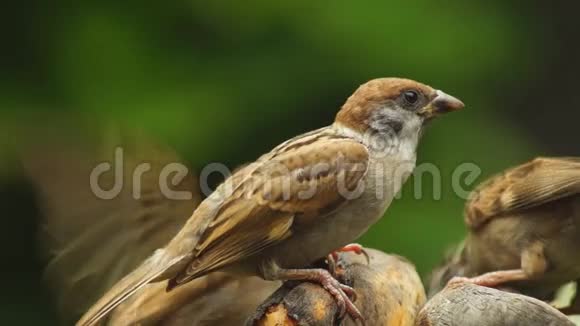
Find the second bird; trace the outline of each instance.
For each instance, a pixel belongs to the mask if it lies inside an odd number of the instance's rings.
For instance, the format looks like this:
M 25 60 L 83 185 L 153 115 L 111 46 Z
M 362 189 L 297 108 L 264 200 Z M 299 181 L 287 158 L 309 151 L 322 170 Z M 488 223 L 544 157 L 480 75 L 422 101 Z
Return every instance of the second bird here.
M 551 300 L 557 289 L 568 282 L 580 280 L 580 158 L 564 157 L 560 158 L 539 158 L 508 170 L 490 179 L 479 186 L 472 194 L 466 205 L 465 218 L 469 233 L 463 245 L 447 264 L 434 273 L 430 291 L 431 295 L 446 284 L 452 277 L 460 276 L 451 282 L 468 281 L 479 285 L 493 287 L 506 287 L 543 300 Z M 580 308 L 580 303 L 577 299 L 576 308 Z M 472 277 L 468 279 L 460 277 Z

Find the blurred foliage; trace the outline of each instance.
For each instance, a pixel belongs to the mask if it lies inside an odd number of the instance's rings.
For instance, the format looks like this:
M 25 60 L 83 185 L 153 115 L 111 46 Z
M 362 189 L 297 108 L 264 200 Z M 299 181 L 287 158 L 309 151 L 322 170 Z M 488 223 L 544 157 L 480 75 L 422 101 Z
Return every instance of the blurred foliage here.
M 175 148 L 197 171 L 210 162 L 222 162 L 232 167 L 251 160 L 286 138 L 330 123 L 343 101 L 362 81 L 381 76 L 402 76 L 422 81 L 463 99 L 468 109 L 435 122 L 428 131 L 420 147 L 419 162 L 434 162 L 443 172 L 443 199 L 414 199 L 412 180 L 407 184 L 401 200 L 394 203 L 385 217 L 362 240 L 363 244 L 409 257 L 425 276 L 448 246 L 462 239 L 462 200 L 452 193 L 450 177 L 454 168 L 462 162 L 473 162 L 482 168 L 482 177 L 550 150 L 531 136 L 534 131 L 517 121 L 522 111 L 510 94 L 525 91 L 551 72 L 542 69 L 549 55 L 550 44 L 556 42 L 551 24 L 535 24 L 542 9 L 506 1 L 468 2 L 456 0 L 440 3 L 424 0 L 415 1 L 315 2 L 297 0 L 283 3 L 268 1 L 235 2 L 231 1 L 200 2 L 190 1 L 156 2 L 117 1 L 53 2 L 32 1 L 3 12 L 1 28 L 8 38 L 3 44 L 6 58 L 0 82 L 0 137 L 0 174 L 13 181 L 19 172 L 14 153 L 18 148 L 17 138 L 36 142 L 34 129 L 76 119 L 80 125 L 105 126 L 111 121 L 143 130 Z M 32 239 L 34 217 L 19 215 L 9 222 L 21 225 L 11 238 Z M 24 268 L 37 268 L 31 252 L 22 252 Z M 42 323 L 43 315 L 21 317 L 19 324 Z M 43 304 L 37 301 L 26 309 L 33 312 Z M 526 107 L 526 113 L 543 109 Z M 543 17 L 549 23 L 557 18 Z M 32 198 L 23 196 L 22 203 Z

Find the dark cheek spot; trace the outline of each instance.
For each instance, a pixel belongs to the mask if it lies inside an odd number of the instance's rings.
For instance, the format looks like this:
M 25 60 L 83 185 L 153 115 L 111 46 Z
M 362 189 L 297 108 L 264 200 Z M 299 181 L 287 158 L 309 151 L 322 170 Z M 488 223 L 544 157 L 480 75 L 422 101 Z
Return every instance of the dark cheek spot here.
M 403 122 L 399 118 L 392 114 L 389 114 L 385 112 L 376 115 L 374 121 L 370 124 L 372 129 L 379 132 L 384 133 L 390 133 L 399 134 L 403 127 Z
M 395 120 L 391 120 L 387 122 L 388 126 L 397 134 L 399 134 L 403 127 L 403 123 L 401 121 Z
M 399 120 L 386 117 L 388 118 L 382 119 L 380 120 L 378 131 L 382 132 L 383 133 L 395 134 L 399 134 L 400 132 L 403 128 L 403 122 Z

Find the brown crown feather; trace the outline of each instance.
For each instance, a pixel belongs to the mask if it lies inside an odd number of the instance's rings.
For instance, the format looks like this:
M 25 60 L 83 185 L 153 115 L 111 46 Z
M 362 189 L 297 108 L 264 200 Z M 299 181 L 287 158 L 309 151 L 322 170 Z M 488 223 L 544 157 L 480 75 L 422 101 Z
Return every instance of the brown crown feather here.
M 404 90 L 415 89 L 428 96 L 436 92 L 431 87 L 412 80 L 399 78 L 378 78 L 369 81 L 363 84 L 349 97 L 336 116 L 335 122 L 360 132 L 365 132 L 368 127 L 367 122 L 373 110 L 386 101 L 396 99 Z

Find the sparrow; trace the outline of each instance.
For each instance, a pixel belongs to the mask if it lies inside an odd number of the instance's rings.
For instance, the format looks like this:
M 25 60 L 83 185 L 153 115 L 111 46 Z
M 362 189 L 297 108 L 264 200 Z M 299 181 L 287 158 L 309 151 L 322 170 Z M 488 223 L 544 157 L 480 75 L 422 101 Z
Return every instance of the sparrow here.
M 465 222 L 468 228 L 468 234 L 463 243 L 449 259 L 448 263 L 434 273 L 430 292 L 434 293 L 448 282 L 469 282 L 488 287 L 500 287 L 512 290 L 544 300 L 550 300 L 558 288 L 567 283 L 580 279 L 580 158 L 568 157 L 560 157 L 548 158 L 540 157 L 499 174 L 484 182 L 473 191 L 465 206 Z
M 426 300 L 425 291 L 421 280 L 412 263 L 402 257 L 367 248 L 368 257 L 362 256 L 352 252 L 341 252 L 334 255 L 339 271 L 338 279 L 345 284 L 353 286 L 359 298 L 355 303 L 365 317 L 366 322 L 370 325 L 403 326 L 413 326 L 419 312 Z M 264 302 L 246 324 L 248 326 L 257 325 L 261 326 L 272 325 L 350 325 L 355 324 L 349 320 L 342 321 L 336 319 L 337 306 L 332 297 L 321 286 L 308 282 L 304 282 L 293 286 L 284 285 Z
M 341 284 L 324 269 L 306 269 L 310 264 L 359 237 L 382 216 L 414 167 L 416 159 L 416 149 L 426 122 L 443 113 L 461 109 L 465 106 L 460 100 L 421 83 L 406 79 L 394 78 L 379 78 L 361 85 L 347 100 L 338 113 L 332 125 L 292 138 L 234 173 L 200 204 L 178 233 L 162 248 L 158 249 L 138 267 L 118 282 L 86 312 L 76 325 L 93 325 L 103 319 L 110 311 L 149 283 L 166 282 L 167 292 L 214 271 L 222 271 L 239 275 L 256 275 L 268 281 L 309 281 L 321 284 L 337 301 L 341 313 L 348 312 L 353 318 L 362 320 L 362 316 L 346 294 L 354 292 L 351 288 Z

